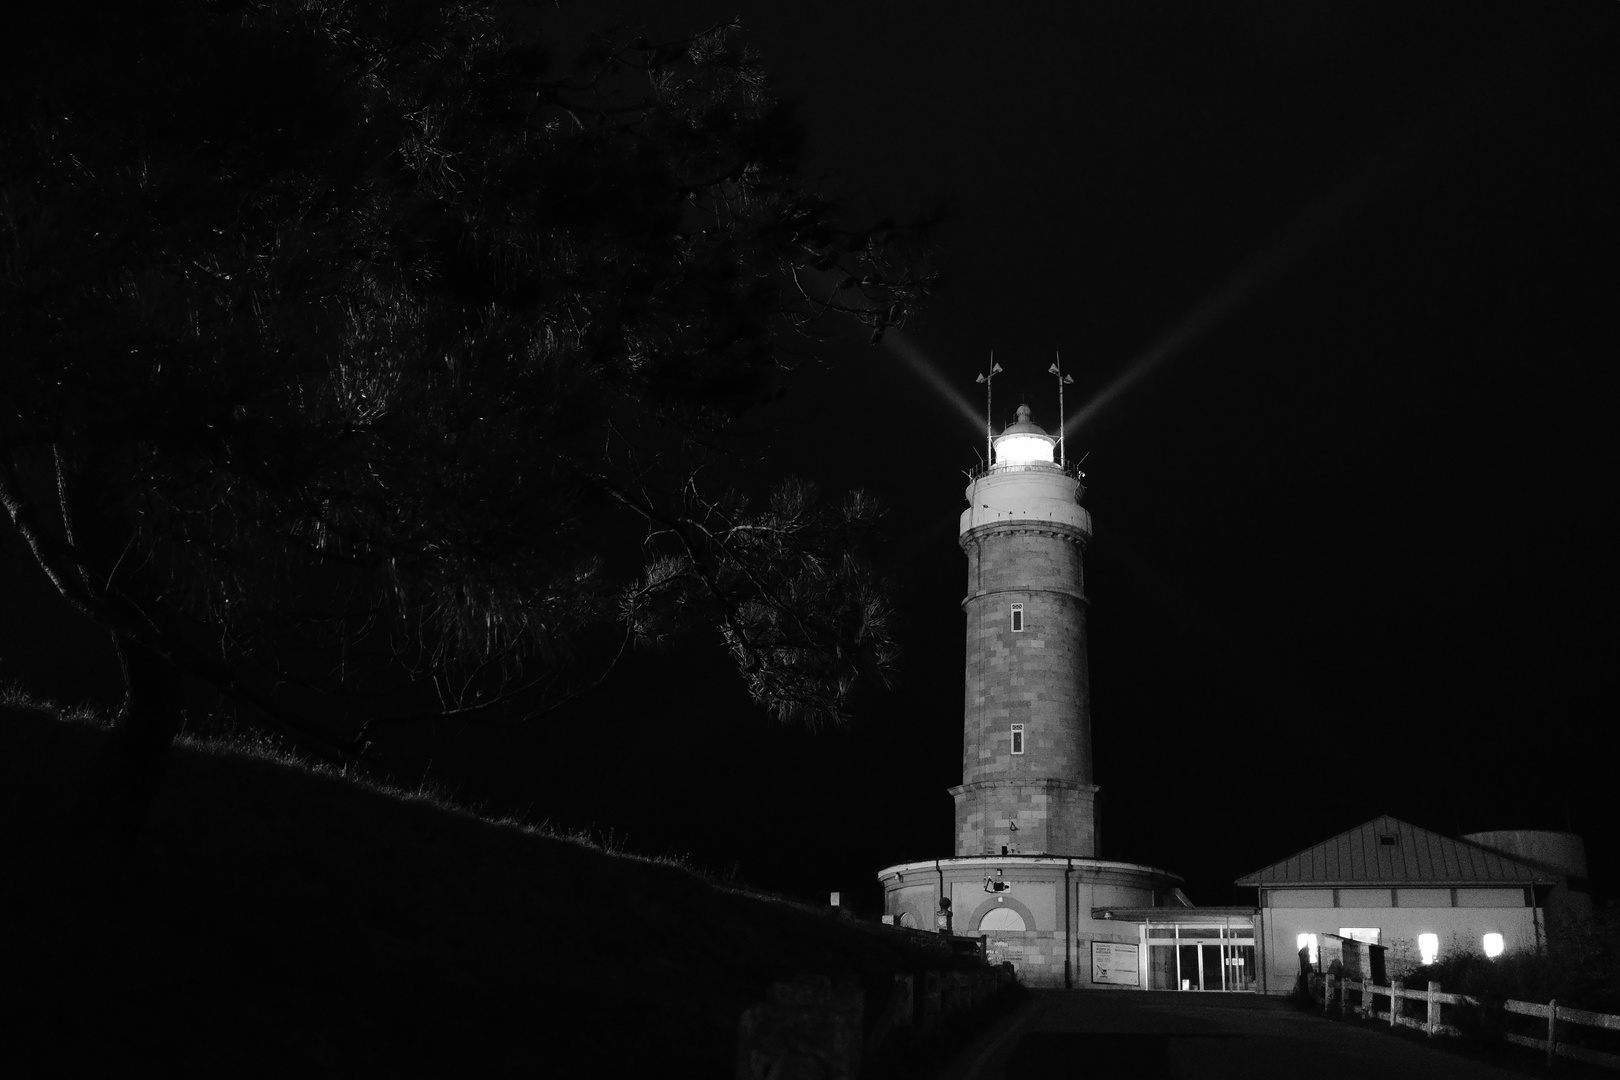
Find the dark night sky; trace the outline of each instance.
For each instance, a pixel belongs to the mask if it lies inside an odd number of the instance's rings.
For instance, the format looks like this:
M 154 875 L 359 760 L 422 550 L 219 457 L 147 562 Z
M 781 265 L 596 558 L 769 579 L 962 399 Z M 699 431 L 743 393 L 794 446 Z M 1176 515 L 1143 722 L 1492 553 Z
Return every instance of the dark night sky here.
M 795 470 L 832 488 L 867 487 L 891 501 L 889 566 L 899 583 L 903 669 L 893 692 L 869 694 L 854 728 L 815 734 L 779 729 L 748 705 L 715 651 L 633 657 L 616 683 L 565 714 L 514 734 L 443 727 L 382 747 L 402 777 L 426 770 L 471 800 L 621 837 L 634 851 L 689 853 L 696 864 L 809 897 L 838 889 L 873 907 L 879 866 L 952 853 L 950 786 L 960 780 L 963 579 L 954 523 L 984 432 L 950 395 L 983 412 L 973 378 L 996 350 L 998 426 L 1024 398 L 1048 427 L 1057 413 L 1050 354 L 1060 348 L 1071 374 L 1069 453 L 1086 459 L 1096 538 L 1089 552 L 1096 771 L 1105 790 L 1102 855 L 1182 872 L 1196 902 L 1231 903 L 1233 878 L 1385 811 L 1435 830 L 1570 826 L 1587 836 L 1597 886 L 1620 888 L 1620 815 L 1613 809 L 1616 570 L 1612 547 L 1620 231 L 1620 4 L 1244 3 L 759 3 L 587 4 L 592 14 L 654 12 L 654 28 L 676 33 L 738 14 L 786 93 L 802 100 L 812 175 L 833 174 L 886 213 L 949 204 L 953 219 L 939 233 L 948 286 L 926 321 L 884 348 L 829 342 L 827 375 L 808 380 L 779 415 L 766 475 Z M 115 696 L 103 649 L 83 634 L 42 635 L 30 583 L 17 580 L 0 621 L 0 679 L 21 676 L 56 696 Z M 47 653 L 88 649 L 70 676 Z

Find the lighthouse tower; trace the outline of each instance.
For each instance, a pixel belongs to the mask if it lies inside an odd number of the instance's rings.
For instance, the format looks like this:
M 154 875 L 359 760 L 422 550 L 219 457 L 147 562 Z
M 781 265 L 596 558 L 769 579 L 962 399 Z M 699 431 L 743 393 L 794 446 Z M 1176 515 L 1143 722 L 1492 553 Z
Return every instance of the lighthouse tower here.
M 957 856 L 1037 854 L 1095 857 L 1097 853 L 1096 785 L 1093 778 L 1083 554 L 1091 535 L 1090 513 L 1080 505 L 1080 471 L 1056 462 L 1055 439 L 1031 421 L 1029 406 L 1020 406 L 1015 421 L 994 441 L 993 464 L 970 482 L 958 540 L 967 558 L 963 783 L 950 791 L 956 802 L 956 852 Z
M 1093 770 L 1084 553 L 1093 531 L 1078 470 L 1055 461 L 1056 439 L 1034 423 L 1028 406 L 1019 406 L 1016 420 L 993 440 L 992 462 L 970 480 L 958 538 L 968 564 L 961 785 L 949 789 L 955 803 L 955 855 L 893 865 L 878 872 L 885 892 L 886 920 L 898 926 L 983 938 L 991 961 L 1012 961 L 1027 986 L 1148 987 L 1149 928 L 1176 924 L 1189 910 L 1177 876 L 1151 866 L 1098 859 L 1097 793 Z M 1177 978 L 1155 969 L 1153 985 L 1172 988 Z M 1209 969 L 1219 975 L 1222 955 L 1213 954 Z

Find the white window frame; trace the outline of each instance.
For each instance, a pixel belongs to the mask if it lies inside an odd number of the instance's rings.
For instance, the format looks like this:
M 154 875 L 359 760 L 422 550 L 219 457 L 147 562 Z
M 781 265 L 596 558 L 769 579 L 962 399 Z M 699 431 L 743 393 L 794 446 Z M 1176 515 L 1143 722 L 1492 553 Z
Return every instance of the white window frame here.
M 1017 755 L 1025 754 L 1025 725 L 1021 723 L 1012 723 L 1010 732 L 1011 746 L 1011 753 Z
M 1023 603 L 1012 603 L 1010 610 L 1010 622 L 1011 632 L 1023 632 L 1025 628 L 1024 607 Z

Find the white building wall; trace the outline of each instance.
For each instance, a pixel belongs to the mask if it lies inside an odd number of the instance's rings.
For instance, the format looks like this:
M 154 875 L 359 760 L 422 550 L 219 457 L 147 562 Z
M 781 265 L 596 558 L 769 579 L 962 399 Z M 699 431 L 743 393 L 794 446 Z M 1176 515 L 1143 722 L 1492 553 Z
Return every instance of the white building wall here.
M 1463 952 L 1483 955 L 1483 935 L 1492 932 L 1503 934 L 1506 951 L 1534 951 L 1541 947 L 1541 910 L 1524 905 L 1524 889 L 1456 889 L 1457 906 L 1450 906 L 1451 889 L 1421 890 L 1402 888 L 1392 897 L 1389 889 L 1365 891 L 1339 890 L 1340 901 L 1383 901 L 1355 906 L 1330 907 L 1333 890 L 1279 890 L 1268 895 L 1260 920 L 1265 971 L 1262 988 L 1269 994 L 1291 993 L 1298 972 L 1297 939 L 1301 933 L 1338 934 L 1342 928 L 1379 928 L 1379 944 L 1386 946 L 1386 975 L 1392 979 L 1421 964 L 1417 937 L 1425 932 L 1438 935 L 1441 959 Z M 1329 904 L 1304 903 L 1325 898 Z M 1432 906 L 1440 900 L 1448 906 Z

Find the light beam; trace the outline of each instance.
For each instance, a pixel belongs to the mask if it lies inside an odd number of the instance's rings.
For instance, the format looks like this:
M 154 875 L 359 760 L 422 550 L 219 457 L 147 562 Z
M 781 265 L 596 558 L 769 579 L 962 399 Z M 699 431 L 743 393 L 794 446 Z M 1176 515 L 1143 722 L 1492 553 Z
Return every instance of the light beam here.
M 977 430 L 982 423 L 976 406 L 949 380 L 941 373 L 937 364 L 930 359 L 913 339 L 902 331 L 891 329 L 885 333 L 883 340 L 885 347 L 926 384 L 948 403 Z
M 1522 72 L 1517 79 L 1487 81 L 1483 76 L 1455 82 L 1428 103 L 1330 189 L 1306 205 L 1298 215 L 1156 341 L 1134 359 L 1061 427 L 1063 434 L 1080 431 L 1234 309 L 1258 295 L 1280 274 L 1298 264 L 1306 253 L 1333 233 L 1355 211 L 1393 189 L 1419 167 L 1440 158 L 1492 117 L 1503 101 L 1517 93 L 1524 82 Z

